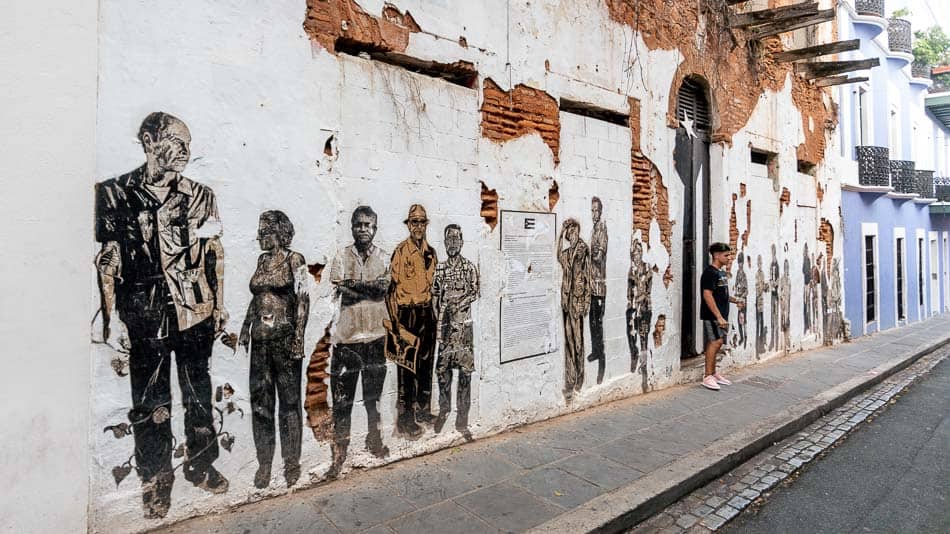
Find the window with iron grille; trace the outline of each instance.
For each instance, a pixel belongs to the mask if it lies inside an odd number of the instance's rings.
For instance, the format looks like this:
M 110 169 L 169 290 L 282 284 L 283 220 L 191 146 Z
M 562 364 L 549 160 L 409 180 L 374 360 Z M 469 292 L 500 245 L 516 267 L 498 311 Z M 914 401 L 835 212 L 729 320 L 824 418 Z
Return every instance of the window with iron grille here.
M 904 238 L 896 238 L 896 276 L 897 308 L 897 320 L 906 320 L 904 289 Z
M 869 323 L 876 320 L 876 295 L 875 272 L 876 268 L 874 258 L 874 244 L 875 236 L 865 236 L 865 295 L 866 299 L 865 308 L 866 316 L 865 320 Z

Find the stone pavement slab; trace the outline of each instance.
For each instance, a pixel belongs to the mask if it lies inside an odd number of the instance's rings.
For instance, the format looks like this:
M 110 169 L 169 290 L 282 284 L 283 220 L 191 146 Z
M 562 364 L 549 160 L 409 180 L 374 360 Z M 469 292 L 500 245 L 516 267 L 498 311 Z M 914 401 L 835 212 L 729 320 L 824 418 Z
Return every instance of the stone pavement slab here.
M 308 524 L 314 532 L 469 532 L 522 531 L 557 532 L 617 531 L 631 526 L 795 432 L 950 340 L 950 317 L 938 317 L 919 324 L 860 338 L 854 342 L 778 358 L 732 372 L 735 385 L 713 393 L 695 385 L 681 386 L 614 402 L 432 454 L 365 471 L 353 471 L 341 480 L 241 507 L 226 513 L 189 520 L 159 530 L 163 532 L 293 532 Z M 732 507 L 727 503 L 695 502 L 685 513 L 691 528 L 724 522 Z M 749 500 L 756 489 L 741 483 L 738 497 Z M 842 430 L 831 426 L 824 435 L 831 437 Z M 811 454 L 803 449 L 790 462 Z

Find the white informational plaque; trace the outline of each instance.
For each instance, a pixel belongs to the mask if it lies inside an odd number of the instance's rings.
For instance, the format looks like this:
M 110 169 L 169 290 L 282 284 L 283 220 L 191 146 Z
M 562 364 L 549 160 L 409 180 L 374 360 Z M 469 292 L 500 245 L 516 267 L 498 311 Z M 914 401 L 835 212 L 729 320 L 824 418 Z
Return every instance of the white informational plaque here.
M 549 353 L 556 351 L 558 339 L 556 297 L 559 286 L 555 278 L 556 249 L 556 214 L 543 212 L 527 212 L 502 210 L 501 215 L 501 248 L 505 261 L 505 288 L 500 304 L 500 362 L 504 363 Z

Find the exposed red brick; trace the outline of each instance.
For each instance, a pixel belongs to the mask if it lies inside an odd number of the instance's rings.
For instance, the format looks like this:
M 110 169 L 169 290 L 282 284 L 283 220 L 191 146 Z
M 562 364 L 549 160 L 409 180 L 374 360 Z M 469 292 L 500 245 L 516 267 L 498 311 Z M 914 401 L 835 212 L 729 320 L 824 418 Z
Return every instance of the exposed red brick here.
M 517 85 L 510 91 L 503 91 L 492 79 L 484 80 L 481 130 L 482 136 L 497 142 L 505 142 L 536 131 L 551 149 L 555 164 L 559 164 L 559 138 L 560 130 L 558 101 L 545 92 L 522 84 Z
M 497 223 L 498 217 L 498 195 L 496 189 L 490 189 L 481 181 L 481 204 L 480 215 L 490 227 L 493 231 Z
M 649 230 L 651 221 L 656 220 L 659 226 L 661 240 L 668 253 L 672 252 L 672 223 L 669 213 L 669 196 L 658 167 L 640 151 L 641 144 L 640 135 L 640 102 L 631 98 L 629 124 L 631 132 L 631 169 L 633 177 L 632 194 L 633 228 L 641 230 L 642 241 L 649 246 L 650 242 Z
M 660 314 L 657 318 L 657 320 L 654 328 L 653 337 L 655 347 L 661 347 L 663 343 L 663 334 L 665 330 L 666 322 L 666 317 L 664 314 Z
M 751 199 L 746 202 L 746 223 L 745 230 L 742 234 L 742 238 L 743 248 L 746 248 L 748 245 L 748 241 L 751 229 L 751 216 L 752 210 L 751 203 Z
M 781 195 L 779 201 L 780 215 L 783 214 L 784 208 L 785 207 L 790 205 L 790 192 L 788 188 L 783 187 Z
M 671 265 L 668 265 L 664 273 L 663 280 L 665 287 L 668 289 L 674 278 Z
M 834 247 L 834 229 L 831 223 L 826 219 L 822 217 L 819 229 L 818 236 L 818 240 L 824 242 L 826 247 L 825 258 L 826 264 L 826 269 L 830 269 L 832 262 Z
M 553 181 L 548 193 L 549 211 L 553 211 L 560 197 L 559 192 L 559 187 L 557 181 Z
M 339 43 L 357 43 L 364 49 L 382 52 L 404 52 L 408 44 L 410 33 L 421 31 L 409 13 L 402 14 L 396 7 L 388 4 L 384 8 L 382 17 L 376 17 L 367 13 L 353 0 L 307 0 L 307 12 L 303 26 L 308 35 L 331 53 L 336 53 Z
M 731 142 L 732 136 L 747 123 L 762 93 L 766 90 L 776 91 L 782 88 L 792 64 L 775 62 L 773 55 L 784 48 L 779 37 L 766 38 L 754 43 L 750 42 L 748 30 L 740 28 L 728 29 L 727 15 L 731 10 L 721 2 L 695 2 L 660 0 L 604 0 L 611 18 L 638 31 L 649 49 L 678 50 L 683 57 L 669 92 L 675 96 L 686 76 L 697 75 L 708 81 L 714 118 L 712 142 Z M 821 129 L 832 111 L 821 104 L 823 91 L 800 80 L 795 86 L 800 93 L 795 100 L 807 125 L 807 117 L 812 117 L 822 138 L 806 136 L 807 162 L 823 154 L 824 134 Z M 678 127 L 675 111 L 676 99 L 670 98 L 667 118 L 669 126 Z M 697 39 L 696 27 L 700 27 L 701 16 L 704 20 L 702 39 Z
M 736 202 L 738 198 L 737 194 L 733 193 L 732 198 L 732 204 L 730 214 L 730 244 L 733 250 L 736 250 L 739 238 L 739 233 L 737 225 L 737 221 Z
M 322 273 L 325 267 L 325 264 L 316 263 L 308 265 L 308 269 L 309 273 L 314 277 L 315 283 L 319 283 L 321 281 Z
M 741 198 L 745 198 L 747 193 L 747 187 L 745 183 L 740 183 L 740 196 Z
M 307 414 L 308 425 L 312 430 L 315 438 L 319 441 L 329 440 L 331 438 L 332 420 L 331 412 L 327 400 L 327 393 L 328 389 L 326 380 L 329 376 L 327 369 L 330 356 L 330 325 L 325 328 L 324 336 L 319 340 L 312 353 L 307 368 L 307 381 L 304 407 Z

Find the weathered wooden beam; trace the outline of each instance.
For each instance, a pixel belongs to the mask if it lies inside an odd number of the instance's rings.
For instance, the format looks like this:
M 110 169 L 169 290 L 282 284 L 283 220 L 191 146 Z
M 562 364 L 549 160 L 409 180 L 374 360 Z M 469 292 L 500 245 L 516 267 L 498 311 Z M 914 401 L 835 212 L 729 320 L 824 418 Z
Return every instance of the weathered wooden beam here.
M 764 25 L 754 28 L 750 36 L 751 39 L 758 39 L 791 31 L 803 28 L 835 19 L 835 9 L 828 9 L 822 10 L 811 16 L 800 18 L 796 18 L 785 20 L 771 24 Z
M 788 62 L 814 58 L 820 56 L 833 54 L 856 50 L 860 47 L 860 39 L 852 39 L 854 40 L 840 41 L 814 46 L 798 49 L 788 50 L 774 54 L 773 57 L 776 61 L 783 62 Z
M 869 59 L 845 61 L 814 62 L 810 63 L 796 63 L 794 66 L 794 73 L 805 74 L 806 79 L 817 79 L 859 70 L 864 70 L 879 66 L 880 62 L 880 58 L 869 58 Z
M 816 14 L 818 11 L 818 1 L 808 1 L 778 8 L 762 10 L 729 15 L 729 28 L 745 27 L 773 23 L 792 18 L 798 18 Z
M 869 77 L 832 76 L 834 77 L 823 78 L 815 81 L 815 86 L 820 87 L 825 87 L 862 82 L 868 81 Z

